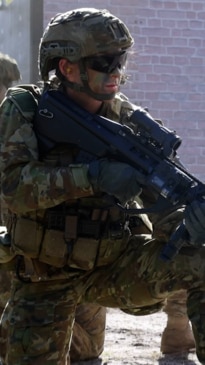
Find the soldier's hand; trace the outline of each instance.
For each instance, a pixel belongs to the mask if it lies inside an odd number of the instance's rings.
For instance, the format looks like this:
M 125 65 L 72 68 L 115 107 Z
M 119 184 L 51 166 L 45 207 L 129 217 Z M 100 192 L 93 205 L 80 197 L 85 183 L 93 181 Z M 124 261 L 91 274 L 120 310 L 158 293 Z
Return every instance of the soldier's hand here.
M 137 171 L 128 164 L 114 161 L 110 161 L 106 159 L 96 161 L 92 162 L 89 166 L 88 174 L 88 178 L 94 189 L 94 190 L 104 192 L 110 195 L 114 196 L 123 204 L 130 200 L 141 193 L 141 188 L 137 181 Z
M 205 243 L 205 201 L 195 201 L 188 205 L 185 209 L 185 213 L 184 211 L 185 219 L 185 225 L 188 232 L 190 236 L 190 242 L 194 244 L 199 245 Z

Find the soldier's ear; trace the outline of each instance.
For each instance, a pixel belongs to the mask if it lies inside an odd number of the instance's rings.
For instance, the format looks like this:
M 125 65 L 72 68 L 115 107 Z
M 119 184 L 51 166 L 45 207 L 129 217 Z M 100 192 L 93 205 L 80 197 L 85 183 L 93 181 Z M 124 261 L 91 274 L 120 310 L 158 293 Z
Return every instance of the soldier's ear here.
M 66 59 L 61 59 L 59 62 L 59 69 L 62 75 L 66 77 L 67 78 L 72 72 L 72 63 L 70 62 Z

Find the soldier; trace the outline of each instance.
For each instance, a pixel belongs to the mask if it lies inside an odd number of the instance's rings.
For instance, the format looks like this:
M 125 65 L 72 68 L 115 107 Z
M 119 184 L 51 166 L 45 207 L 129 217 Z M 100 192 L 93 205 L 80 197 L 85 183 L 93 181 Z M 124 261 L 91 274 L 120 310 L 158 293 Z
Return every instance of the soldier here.
M 136 212 L 132 215 L 127 215 L 127 207 L 137 207 L 136 198 L 140 195 L 141 206 L 149 206 L 156 198 L 152 191 L 140 186 L 138 180 L 138 171 L 126 163 L 122 162 L 120 156 L 113 158 L 106 157 L 95 159 L 85 152 L 89 142 L 81 133 L 75 134 L 75 117 L 68 119 L 60 118 L 54 106 L 54 100 L 68 111 L 73 108 L 82 115 L 82 122 L 88 123 L 92 115 L 101 115 L 123 124 L 130 125 L 130 116 L 135 109 L 144 116 L 146 112 L 135 106 L 119 91 L 120 83 L 126 81 L 125 68 L 128 52 L 133 44 L 133 39 L 124 23 L 106 10 L 88 8 L 75 10 L 55 16 L 48 25 L 40 42 L 39 55 L 39 68 L 45 88 L 39 102 L 38 111 L 33 123 L 37 100 L 28 93 L 11 89 L 1 108 L 1 147 L 0 164 L 2 176 L 2 196 L 8 208 L 7 229 L 12 238 L 11 247 L 2 247 L 1 261 L 13 264 L 11 297 L 1 317 L 1 357 L 3 365 L 45 364 L 62 365 L 67 363 L 67 355 L 70 346 L 76 309 L 79 304 L 91 303 L 106 307 L 116 307 L 133 314 L 148 314 L 161 308 L 167 296 L 186 288 L 188 295 L 187 302 L 188 314 L 193 326 L 197 355 L 201 363 L 205 364 L 204 302 L 205 298 L 204 266 L 205 250 L 203 243 L 205 239 L 205 205 L 203 201 L 195 201 L 184 209 L 175 209 L 171 212 L 149 214 L 153 227 L 153 233 L 135 234 L 135 229 L 144 218 Z M 184 218 L 187 231 L 185 245 L 169 264 L 159 258 L 164 245 Z M 54 70 L 60 81 L 58 91 L 48 83 L 49 75 Z M 50 124 L 45 135 L 40 133 L 48 118 Z M 85 111 L 89 112 L 89 119 L 83 118 Z M 53 100 L 48 110 L 47 100 Z M 56 121 L 59 126 L 53 131 Z M 164 235 L 157 234 L 164 229 Z
M 21 76 L 16 60 L 8 55 L 0 52 L 0 105 L 4 97 L 6 92 L 9 87 L 11 87 L 13 82 L 21 80 Z M 10 279 L 8 271 L 1 270 L 0 277 L 0 285 L 1 289 L 0 302 L 0 316 L 2 313 L 6 303 L 9 296 L 8 288 L 10 287 Z M 0 221 L 0 225 L 2 226 L 4 222 Z M 0 211 L 0 218 L 1 216 L 1 209 Z M 4 230 L 3 226 L 2 228 L 2 232 Z
M 12 85 L 15 81 L 19 81 L 21 78 L 20 69 L 19 71 L 18 65 L 16 60 L 8 55 L 0 52 L 0 105 L 3 100 L 5 96 L 7 89 L 12 86 Z M 0 226 L 4 225 L 1 209 L 1 205 L 0 208 Z M 1 307 L 1 303 L 0 301 L 0 305 Z M 5 283 L 2 284 L 5 285 Z
M 96 358 L 102 353 L 104 344 L 106 310 L 104 307 L 91 305 L 82 305 L 77 308 L 70 353 L 72 361 L 76 361 Z M 165 310 L 168 316 L 167 326 L 163 333 L 162 338 L 161 349 L 162 353 L 173 353 L 181 351 L 188 351 L 196 346 L 195 345 L 193 335 L 186 312 L 186 295 L 182 290 L 182 294 L 176 294 L 168 300 Z M 20 72 L 16 60 L 7 55 L 0 53 L 0 102 L 4 99 L 7 89 L 12 86 L 12 82 L 21 80 Z M 8 300 L 9 296 L 10 279 L 8 271 L 1 270 L 0 281 L 1 286 L 0 307 L 0 313 L 1 315 Z M 142 231 L 146 230 L 146 226 L 138 226 L 138 233 L 145 233 Z

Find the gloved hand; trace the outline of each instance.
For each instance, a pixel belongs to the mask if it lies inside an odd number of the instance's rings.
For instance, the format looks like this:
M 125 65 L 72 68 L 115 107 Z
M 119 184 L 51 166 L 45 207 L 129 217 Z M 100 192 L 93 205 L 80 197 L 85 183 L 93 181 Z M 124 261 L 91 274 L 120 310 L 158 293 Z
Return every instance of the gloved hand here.
M 110 161 L 106 159 L 102 159 L 90 163 L 88 173 L 88 179 L 93 187 L 95 191 L 99 191 L 104 192 L 110 195 L 114 196 L 123 204 L 130 200 L 141 193 L 141 188 L 137 181 L 137 174 L 135 169 L 128 164 L 114 161 Z
M 188 232 L 190 236 L 190 242 L 196 245 L 200 245 L 204 243 L 205 243 L 205 200 L 201 202 L 199 201 L 194 201 L 189 205 L 185 208 L 184 217 L 185 215 L 185 225 Z

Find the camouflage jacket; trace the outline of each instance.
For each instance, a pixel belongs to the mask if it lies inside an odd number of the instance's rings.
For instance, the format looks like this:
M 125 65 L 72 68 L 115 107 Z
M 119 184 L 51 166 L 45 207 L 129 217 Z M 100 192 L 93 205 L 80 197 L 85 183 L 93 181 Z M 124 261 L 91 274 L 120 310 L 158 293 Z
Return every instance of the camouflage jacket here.
M 39 160 L 38 143 L 36 136 L 33 129 L 33 122 L 34 112 L 27 106 L 26 99 L 23 102 L 23 107 L 19 107 L 10 96 L 9 92 L 0 109 L 0 124 L 1 146 L 0 164 L 2 189 L 2 196 L 10 211 L 18 215 L 36 215 L 36 212 L 58 205 L 70 199 L 76 199 L 93 195 L 91 190 L 86 191 L 75 187 L 68 166 L 69 161 L 65 161 L 64 165 L 51 162 L 48 157 L 44 162 Z M 118 121 L 132 109 L 132 105 L 123 94 L 119 93 L 111 104 L 106 104 L 102 107 L 101 114 L 113 120 Z
M 2 191 L 2 198 L 9 210 L 14 215 L 28 217 L 33 220 L 41 221 L 47 209 L 58 206 L 62 203 L 93 196 L 94 192 L 90 188 L 86 190 L 78 188 L 74 184 L 68 163 L 73 161 L 65 158 L 66 151 L 61 152 L 63 156 L 59 154 L 56 161 L 56 154 L 53 160 L 51 155 L 41 161 L 39 159 L 38 142 L 33 129 L 33 120 L 34 114 L 27 105 L 26 100 L 23 104 L 23 111 L 13 101 L 8 94 L 0 109 L 0 124 L 1 146 L 0 162 Z M 130 111 L 136 108 L 127 98 L 124 94 L 118 93 L 112 103 L 105 103 L 102 108 L 100 114 L 115 121 L 126 123 L 126 119 Z M 143 204 L 147 205 L 154 198 L 144 194 L 143 197 Z M 154 222 L 158 222 L 160 218 L 156 216 L 152 218 Z M 166 231 L 170 231 L 173 227 L 173 222 L 168 229 L 166 224 Z

